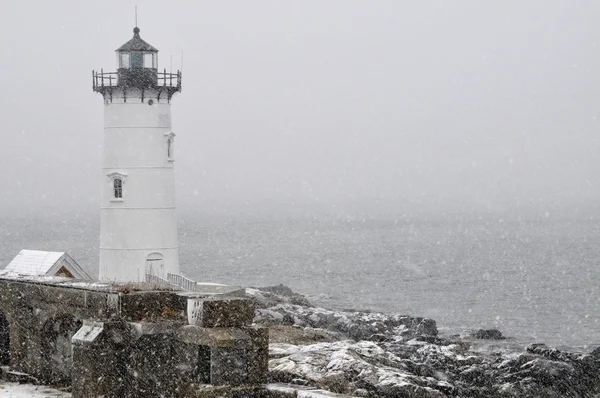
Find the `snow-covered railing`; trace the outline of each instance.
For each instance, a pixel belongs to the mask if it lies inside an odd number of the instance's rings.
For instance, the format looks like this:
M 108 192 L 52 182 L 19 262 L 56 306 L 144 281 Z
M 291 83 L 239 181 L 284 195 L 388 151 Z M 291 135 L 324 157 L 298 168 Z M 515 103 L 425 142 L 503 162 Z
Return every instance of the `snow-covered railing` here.
M 181 91 L 182 74 L 180 70 L 175 73 L 167 72 L 165 68 L 162 72 L 155 69 L 146 68 L 138 70 L 132 69 L 121 69 L 117 72 L 104 72 L 102 68 L 100 72 L 96 71 L 92 71 L 93 79 L 93 91 L 102 92 L 109 88 L 130 86 L 134 87 L 138 84 L 145 83 L 144 87 L 149 88 L 155 88 L 172 89 L 176 91 Z M 127 76 L 142 78 L 138 81 L 128 79 Z
M 198 290 L 198 283 L 190 279 L 181 275 L 168 273 L 167 276 L 169 282 L 174 285 L 186 291 L 194 292 Z
M 149 283 L 157 285 L 163 287 L 177 290 L 181 290 L 181 287 L 166 280 L 158 276 L 150 274 L 146 274 L 146 282 Z

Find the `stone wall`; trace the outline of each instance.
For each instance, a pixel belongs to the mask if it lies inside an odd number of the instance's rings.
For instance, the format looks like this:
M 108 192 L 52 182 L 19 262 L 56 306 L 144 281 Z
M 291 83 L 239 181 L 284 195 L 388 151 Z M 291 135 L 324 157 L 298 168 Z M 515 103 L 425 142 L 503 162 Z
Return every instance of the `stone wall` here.
M 63 360 L 69 362 L 70 358 L 68 342 L 85 318 L 108 318 L 116 314 L 107 304 L 108 293 L 34 282 L 17 281 L 6 279 L 0 279 L 0 311 L 4 314 L 9 332 L 9 363 L 13 369 L 30 374 L 41 380 L 52 382 L 66 378 L 56 373 L 57 371 L 68 377 L 69 370 L 58 368 L 70 365 L 57 362 Z M 63 352 L 66 357 L 61 359 L 59 352 Z
M 0 361 L 10 364 L 12 369 L 29 374 L 45 383 L 64 386 L 71 384 L 73 397 L 173 397 L 196 396 L 198 391 L 206 391 L 208 384 L 213 388 L 234 386 L 247 391 L 246 397 L 263 396 L 268 370 L 268 329 L 252 326 L 254 310 L 249 299 L 223 296 L 208 297 L 199 293 L 180 293 L 172 291 L 141 291 L 121 286 L 46 281 L 38 279 L 34 281 L 6 279 L 0 279 Z
M 0 312 L 0 366 L 4 366 L 10 364 L 10 340 L 9 325 L 5 315 L 1 310 Z

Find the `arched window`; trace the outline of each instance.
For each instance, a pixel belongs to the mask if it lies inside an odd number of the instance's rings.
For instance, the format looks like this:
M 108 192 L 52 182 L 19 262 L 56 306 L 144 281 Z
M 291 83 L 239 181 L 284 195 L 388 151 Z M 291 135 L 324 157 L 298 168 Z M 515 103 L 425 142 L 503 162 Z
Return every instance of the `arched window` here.
M 114 202 L 119 202 L 123 201 L 124 195 L 124 187 L 127 178 L 127 174 L 120 172 L 113 172 L 107 175 L 110 183 L 110 187 L 108 192 L 110 200 Z
M 123 195 L 123 187 L 122 189 L 123 184 L 122 179 L 116 177 L 113 181 L 114 198 L 117 199 L 122 199 Z

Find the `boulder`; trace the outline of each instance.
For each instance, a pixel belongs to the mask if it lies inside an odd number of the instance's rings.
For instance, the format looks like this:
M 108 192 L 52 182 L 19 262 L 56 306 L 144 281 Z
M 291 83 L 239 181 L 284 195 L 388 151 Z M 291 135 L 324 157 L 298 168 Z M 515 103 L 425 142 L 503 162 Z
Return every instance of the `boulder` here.
M 497 340 L 501 340 L 506 339 L 499 330 L 495 329 L 479 329 L 479 330 L 471 334 L 471 337 L 478 339 Z

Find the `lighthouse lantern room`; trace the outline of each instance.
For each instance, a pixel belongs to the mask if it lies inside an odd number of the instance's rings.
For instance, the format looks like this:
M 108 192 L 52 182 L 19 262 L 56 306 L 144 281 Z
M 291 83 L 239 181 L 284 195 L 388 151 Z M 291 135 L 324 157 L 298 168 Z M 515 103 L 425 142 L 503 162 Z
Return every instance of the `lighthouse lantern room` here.
M 143 282 L 153 277 L 167 278 L 169 273 L 178 274 L 179 270 L 173 151 L 175 135 L 171 126 L 171 100 L 174 94 L 181 91 L 181 72 L 172 73 L 158 70 L 158 50 L 140 38 L 140 30 L 136 26 L 132 39 L 117 49 L 117 72 L 93 71 L 93 90 L 101 94 L 104 100 L 104 136 L 102 154 L 102 188 L 99 279 L 103 281 L 128 282 Z

